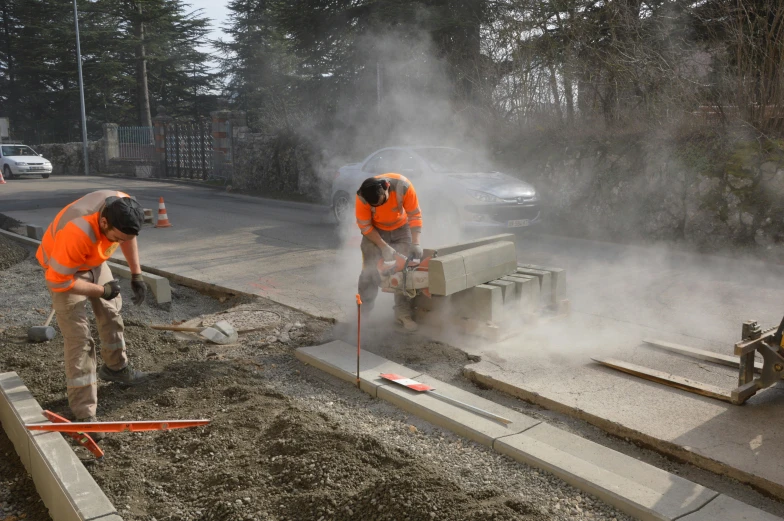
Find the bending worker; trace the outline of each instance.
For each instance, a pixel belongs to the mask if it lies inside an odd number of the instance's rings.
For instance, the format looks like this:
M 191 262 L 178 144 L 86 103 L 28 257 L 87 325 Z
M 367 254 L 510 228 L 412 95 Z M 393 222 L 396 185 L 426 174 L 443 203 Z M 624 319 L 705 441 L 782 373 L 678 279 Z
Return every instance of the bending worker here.
M 36 256 L 45 273 L 46 284 L 50 292 L 59 327 L 64 337 L 64 357 L 68 402 L 76 421 L 96 421 L 97 399 L 96 365 L 97 361 L 95 344 L 91 336 L 86 307 L 88 300 L 95 315 L 101 343 L 101 356 L 104 362 L 97 374 L 102 380 L 134 385 L 148 375 L 131 367 L 128 360 L 123 332 L 124 326 L 120 312 L 122 305 L 119 281 L 115 280 L 106 262 L 119 246 L 128 262 L 132 275 L 133 303 L 139 305 L 145 300 L 146 286 L 142 279 L 136 238 L 145 220 L 140 204 L 125 193 L 111 190 L 103 190 L 90 193 L 65 207 L 55 218 L 46 231 Z
M 363 267 L 359 278 L 358 289 L 363 304 L 362 308 L 368 314 L 372 309 L 379 289 L 380 277 L 377 266 L 380 257 L 389 262 L 394 260 L 396 252 L 406 257 L 421 259 L 422 253 L 420 238 L 422 223 L 421 211 L 415 189 L 407 178 L 399 174 L 388 173 L 366 179 L 357 192 L 355 210 L 357 223 L 363 235 L 361 246 L 363 261 Z M 400 292 L 396 292 L 394 309 L 397 322 L 409 331 L 416 331 L 417 325 L 412 318 L 413 308 L 413 300 Z

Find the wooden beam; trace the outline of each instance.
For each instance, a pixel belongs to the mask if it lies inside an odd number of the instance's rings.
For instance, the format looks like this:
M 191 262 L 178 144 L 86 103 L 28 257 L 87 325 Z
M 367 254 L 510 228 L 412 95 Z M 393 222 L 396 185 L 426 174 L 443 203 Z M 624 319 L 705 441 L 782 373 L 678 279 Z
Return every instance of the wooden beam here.
M 644 379 L 704 396 L 727 402 L 732 403 L 731 392 L 715 386 L 695 381 L 682 377 L 641 366 L 613 359 L 591 359 L 600 364 Z
M 675 352 L 686 356 L 735 368 L 739 368 L 740 364 L 739 358 L 735 356 L 719 354 L 710 351 L 658 340 L 650 339 L 643 339 L 644 343 L 672 352 Z M 755 373 L 761 372 L 762 364 L 758 362 L 754 364 Z

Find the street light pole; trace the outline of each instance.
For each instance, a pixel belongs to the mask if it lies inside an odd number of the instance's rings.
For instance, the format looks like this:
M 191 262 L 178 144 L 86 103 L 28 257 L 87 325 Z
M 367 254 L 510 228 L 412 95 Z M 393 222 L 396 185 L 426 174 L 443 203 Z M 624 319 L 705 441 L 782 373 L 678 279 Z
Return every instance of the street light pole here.
M 84 172 L 85 175 L 89 175 L 88 150 L 86 118 L 84 91 L 82 68 L 82 63 L 80 45 L 79 29 L 77 4 L 76 0 L 73 0 L 75 25 L 78 70 L 78 74 L 80 93 L 81 117 L 83 150 Z

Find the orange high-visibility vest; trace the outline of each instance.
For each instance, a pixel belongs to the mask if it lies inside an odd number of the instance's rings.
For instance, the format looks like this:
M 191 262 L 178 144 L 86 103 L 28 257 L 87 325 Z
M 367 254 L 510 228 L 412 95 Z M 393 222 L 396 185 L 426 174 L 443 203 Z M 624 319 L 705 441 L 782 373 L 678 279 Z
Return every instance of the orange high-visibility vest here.
M 107 196 L 128 197 L 128 194 L 114 190 L 101 190 L 89 194 L 70 204 L 60 211 L 48 228 L 36 253 L 36 258 L 45 271 L 46 284 L 53 292 L 65 292 L 71 289 L 75 283 L 74 277 L 77 272 L 89 270 L 99 266 L 111 257 L 119 244 L 108 240 L 100 231 L 99 221 Z
M 421 231 L 422 223 L 422 218 L 416 191 L 410 181 L 404 176 L 394 173 L 387 173 L 374 177 L 388 180 L 390 184 L 389 197 L 385 203 L 377 207 L 373 207 L 357 193 L 355 205 L 355 212 L 357 224 L 364 236 L 376 228 L 387 231 L 395 230 L 408 223 L 412 231 Z

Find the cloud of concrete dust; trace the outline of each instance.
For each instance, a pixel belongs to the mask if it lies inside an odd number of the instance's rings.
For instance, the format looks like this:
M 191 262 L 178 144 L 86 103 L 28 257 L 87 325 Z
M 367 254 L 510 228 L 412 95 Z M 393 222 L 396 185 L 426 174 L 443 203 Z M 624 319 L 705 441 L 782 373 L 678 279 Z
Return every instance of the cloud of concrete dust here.
M 463 120 L 451 101 L 452 87 L 447 75 L 446 66 L 434 51 L 429 35 L 425 32 L 416 33 L 390 32 L 383 35 L 375 34 L 359 45 L 366 50 L 365 63 L 378 65 L 378 82 L 371 86 L 379 89 L 379 102 L 376 110 L 364 115 L 355 142 L 341 148 L 357 150 L 356 157 L 344 158 L 344 164 L 362 161 L 373 152 L 383 147 L 409 145 L 453 146 L 470 152 L 482 161 L 486 156 L 486 144 L 473 134 L 470 123 Z M 424 222 L 421 240 L 424 248 L 435 247 L 462 241 L 466 236 L 455 221 L 455 217 L 444 196 L 449 190 L 465 190 L 456 184 L 436 183 L 412 176 L 411 180 L 418 193 Z M 319 279 L 328 281 L 341 304 L 347 320 L 355 320 L 356 308 L 354 297 L 361 268 L 360 231 L 351 218 L 351 222 L 338 226 L 340 241 L 334 265 L 325 267 Z M 393 321 L 392 295 L 380 293 L 368 329 L 377 321 L 381 324 Z M 338 119 L 342 116 L 356 125 L 355 102 L 350 97 L 339 101 Z M 325 148 L 330 149 L 341 136 L 322 136 Z

